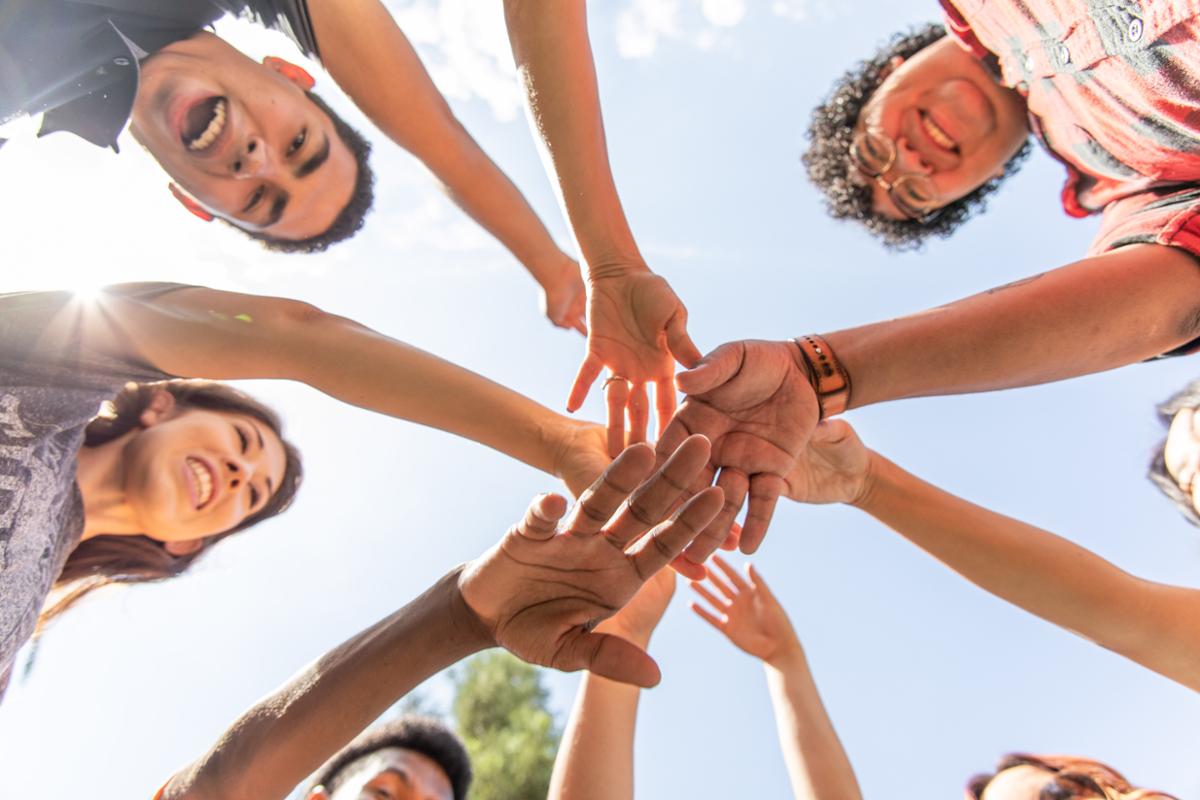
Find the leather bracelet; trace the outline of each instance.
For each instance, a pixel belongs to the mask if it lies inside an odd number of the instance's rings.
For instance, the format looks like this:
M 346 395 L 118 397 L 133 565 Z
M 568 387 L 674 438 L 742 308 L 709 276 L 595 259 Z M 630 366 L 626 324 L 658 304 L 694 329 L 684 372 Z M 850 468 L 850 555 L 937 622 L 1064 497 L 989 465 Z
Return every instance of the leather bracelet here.
M 843 413 L 849 405 L 851 386 L 849 375 L 825 340 L 820 336 L 814 334 L 799 336 L 794 339 L 809 369 L 812 386 L 817 398 L 821 419 Z

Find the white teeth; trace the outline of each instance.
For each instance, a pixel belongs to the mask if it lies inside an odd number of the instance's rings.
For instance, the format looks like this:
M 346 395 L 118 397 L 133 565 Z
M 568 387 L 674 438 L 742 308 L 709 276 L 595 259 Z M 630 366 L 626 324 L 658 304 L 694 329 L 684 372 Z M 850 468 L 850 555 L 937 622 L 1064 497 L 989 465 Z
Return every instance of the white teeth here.
M 200 151 L 210 147 L 223 130 L 226 120 L 226 101 L 222 99 L 215 104 L 213 116 L 205 130 L 195 139 L 189 143 L 188 148 L 193 151 Z
M 925 130 L 933 141 L 940 147 L 947 150 L 952 150 L 956 148 L 955 142 L 928 116 L 922 115 L 921 121 Z
M 211 473 L 204 463 L 192 458 L 186 458 L 186 464 L 191 470 L 196 479 L 198 499 L 197 506 L 203 506 L 211 499 L 213 492 L 213 481 Z

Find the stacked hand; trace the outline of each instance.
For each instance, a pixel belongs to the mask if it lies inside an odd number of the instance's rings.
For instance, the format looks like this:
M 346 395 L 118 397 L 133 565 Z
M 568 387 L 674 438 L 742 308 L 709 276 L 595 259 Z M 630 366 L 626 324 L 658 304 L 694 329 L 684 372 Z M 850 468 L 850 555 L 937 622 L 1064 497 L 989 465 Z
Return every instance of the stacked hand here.
M 692 589 L 710 604 L 712 610 L 693 600 L 691 607 L 694 612 L 723 634 L 736 646 L 745 652 L 767 663 L 778 662 L 796 653 L 801 647 L 798 637 L 783 608 L 753 566 L 748 564 L 745 579 L 719 555 L 712 558 L 720 572 L 708 569 L 708 583 L 692 582 Z
M 827 419 L 817 425 L 807 446 L 787 476 L 787 496 L 792 500 L 814 504 L 837 503 L 855 504 L 862 498 L 867 489 L 870 472 L 870 453 L 849 423 L 841 419 Z
M 573 411 L 581 406 L 592 385 L 606 367 L 611 375 L 605 386 L 609 454 L 615 456 L 626 443 L 626 412 L 628 416 L 628 442 L 645 441 L 649 414 L 647 384 L 654 383 L 659 432 L 663 430 L 675 409 L 674 365 L 676 361 L 689 368 L 700 360 L 700 353 L 686 331 L 687 311 L 665 280 L 645 269 L 591 279 L 588 295 L 588 334 L 587 353 L 580 367 L 568 399 L 568 410 Z
M 725 491 L 726 505 L 706 531 L 691 545 L 676 566 L 690 578 L 704 577 L 700 565 L 727 537 L 734 519 L 749 496 L 748 508 L 741 535 L 741 550 L 752 553 L 763 540 L 779 495 L 792 492 L 792 481 L 801 478 L 794 472 L 820 416 L 817 401 L 797 346 L 791 342 L 741 341 L 722 345 L 677 379 L 678 387 L 688 395 L 658 441 L 659 458 L 667 456 L 688 434 L 703 433 L 713 442 L 711 463 L 693 489 L 709 483 L 719 468 L 716 484 Z
M 534 500 L 522 521 L 511 528 L 498 544 L 463 568 L 459 584 L 464 601 L 497 643 L 527 661 L 564 670 L 588 669 L 603 677 L 644 686 L 654 685 L 661 677 L 656 664 L 642 649 L 619 637 L 592 629 L 627 603 L 647 580 L 682 552 L 719 511 L 724 497 L 717 487 L 696 494 L 669 518 L 684 493 L 705 467 L 711 451 L 707 439 L 698 436 L 686 439 L 655 473 L 653 451 L 644 444 L 625 449 L 583 495 L 568 516 L 566 501 L 559 495 L 544 495 Z
M 586 307 L 586 291 L 578 263 L 563 253 L 561 263 L 549 276 L 538 279 L 542 289 L 541 303 L 542 311 L 555 326 L 566 329 L 573 329 L 587 336 L 587 329 L 585 321 Z

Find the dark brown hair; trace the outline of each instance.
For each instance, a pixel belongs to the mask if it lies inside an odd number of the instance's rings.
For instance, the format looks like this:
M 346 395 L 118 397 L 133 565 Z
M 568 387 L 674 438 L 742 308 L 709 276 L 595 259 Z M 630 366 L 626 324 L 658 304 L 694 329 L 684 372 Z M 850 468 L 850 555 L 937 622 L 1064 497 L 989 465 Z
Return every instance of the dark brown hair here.
M 1032 755 L 1015 753 L 1001 759 L 993 773 L 975 776 L 968 782 L 965 792 L 966 800 L 979 800 L 988 784 L 1001 772 L 1023 765 L 1035 766 L 1054 774 L 1054 781 L 1041 790 L 1038 800 L 1068 800 L 1072 798 L 1098 798 L 1102 800 L 1179 800 L 1172 795 L 1157 791 L 1132 786 L 1122 774 L 1100 762 L 1082 757 L 1055 755 Z
M 984 211 L 986 197 L 995 192 L 1004 181 L 1018 170 L 1032 150 L 1027 140 L 1005 165 L 1001 174 L 986 181 L 965 196 L 942 207 L 921 220 L 895 220 L 875 212 L 872 203 L 872 185 L 861 185 L 850 178 L 850 148 L 861 110 L 885 79 L 895 57 L 907 59 L 945 36 L 947 31 L 940 25 L 928 24 L 895 35 L 872 56 L 854 66 L 837 81 L 824 101 L 814 109 L 807 134 L 810 144 L 802 158 L 812 182 L 824 194 L 828 213 L 835 218 L 856 221 L 881 240 L 887 248 L 896 251 L 917 250 L 931 237 L 947 238 L 975 213 Z
M 206 538 L 199 550 L 185 555 L 173 555 L 166 550 L 163 543 L 144 535 L 131 536 L 99 535 L 82 542 L 73 550 L 54 584 L 54 594 L 43 610 L 39 625 L 43 625 L 64 612 L 89 592 L 109 584 L 155 582 L 180 575 L 221 539 L 285 511 L 291 503 L 302 478 L 302 463 L 298 450 L 282 436 L 282 423 L 275 412 L 247 395 L 225 384 L 198 380 L 173 380 L 153 383 L 128 383 L 86 427 L 84 447 L 99 446 L 141 426 L 140 417 L 158 391 L 167 391 L 174 397 L 177 407 L 244 414 L 261 422 L 280 438 L 286 455 L 285 471 L 279 486 L 260 510 L 248 516 L 232 529 Z
M 1165 458 L 1165 448 L 1166 442 L 1165 438 L 1156 445 L 1150 462 L 1147 477 L 1166 496 L 1175 504 L 1183 516 L 1193 525 L 1200 526 L 1200 516 L 1193 506 L 1192 499 L 1178 484 L 1166 469 Z M 1169 429 L 1176 414 L 1184 408 L 1200 408 L 1200 380 L 1194 380 L 1156 407 L 1156 414 L 1164 426 Z

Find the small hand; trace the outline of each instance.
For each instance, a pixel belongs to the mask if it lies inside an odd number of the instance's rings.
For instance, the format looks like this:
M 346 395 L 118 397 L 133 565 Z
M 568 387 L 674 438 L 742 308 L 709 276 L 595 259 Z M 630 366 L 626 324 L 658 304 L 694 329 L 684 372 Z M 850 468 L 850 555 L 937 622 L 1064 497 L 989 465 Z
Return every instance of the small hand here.
M 675 591 L 675 572 L 670 569 L 663 569 L 658 571 L 617 614 L 601 623 L 597 628 L 598 632 L 611 633 L 644 648 L 668 607 Z
M 592 631 L 595 625 L 619 611 L 651 577 L 681 552 L 718 512 L 724 499 L 719 488 L 706 489 L 669 516 L 683 494 L 679 487 L 690 485 L 707 463 L 711 447 L 703 436 L 687 439 L 653 475 L 654 453 L 646 444 L 628 447 L 581 497 L 565 520 L 566 501 L 558 495 L 543 495 L 532 502 L 523 521 L 512 527 L 498 544 L 463 568 L 459 584 L 464 601 L 490 632 L 495 642 L 526 661 L 565 670 L 588 669 L 605 678 L 651 687 L 661 678 L 656 664 L 642 649 L 616 636 Z
M 567 405 L 571 412 L 580 407 L 601 371 L 607 367 L 611 375 L 605 386 L 610 455 L 616 455 L 626 443 L 625 425 L 628 412 L 629 442 L 645 441 L 649 414 L 647 383 L 655 383 L 655 398 L 660 433 L 675 409 L 676 401 L 673 379 L 675 361 L 689 367 L 699 361 L 700 353 L 686 331 L 687 310 L 663 278 L 644 269 L 595 279 L 590 282 L 588 296 L 588 335 L 587 353 L 573 384 Z
M 752 565 L 747 564 L 747 578 L 743 577 L 719 555 L 712 558 L 728 583 L 710 568 L 707 573 L 711 589 L 702 582 L 692 582 L 691 587 L 712 606 L 712 611 L 694 600 L 690 605 L 694 612 L 723 634 L 736 646 L 745 652 L 766 662 L 773 662 L 800 649 L 799 640 L 783 608 Z
M 867 484 L 870 459 L 869 452 L 849 423 L 841 419 L 827 419 L 817 424 L 810 441 L 786 479 L 788 497 L 795 501 L 818 504 L 823 503 L 855 503 L 863 494 Z
M 564 263 L 551 277 L 539 280 L 542 289 L 541 306 L 543 312 L 555 326 L 566 329 L 574 329 L 586 336 L 587 330 L 585 319 L 586 311 L 586 292 L 579 265 L 575 260 L 563 255 Z
M 702 563 L 727 538 L 733 522 L 748 496 L 749 504 L 741 535 L 741 549 L 748 554 L 756 550 L 764 537 L 779 496 L 789 490 L 788 481 L 819 419 L 819 408 L 797 346 L 791 342 L 741 341 L 722 345 L 704 358 L 696 367 L 677 376 L 677 384 L 688 395 L 657 443 L 659 456 L 664 457 L 690 433 L 703 433 L 713 442 L 712 464 L 697 487 L 711 481 L 715 469 L 721 469 L 716 484 L 725 490 L 726 506 L 710 527 L 689 548 L 676 567 L 689 577 L 703 577 Z
M 605 430 L 600 424 L 563 419 L 564 427 L 557 446 L 554 463 L 554 474 L 563 481 L 572 496 L 577 498 L 595 482 L 612 460 L 607 451 Z

